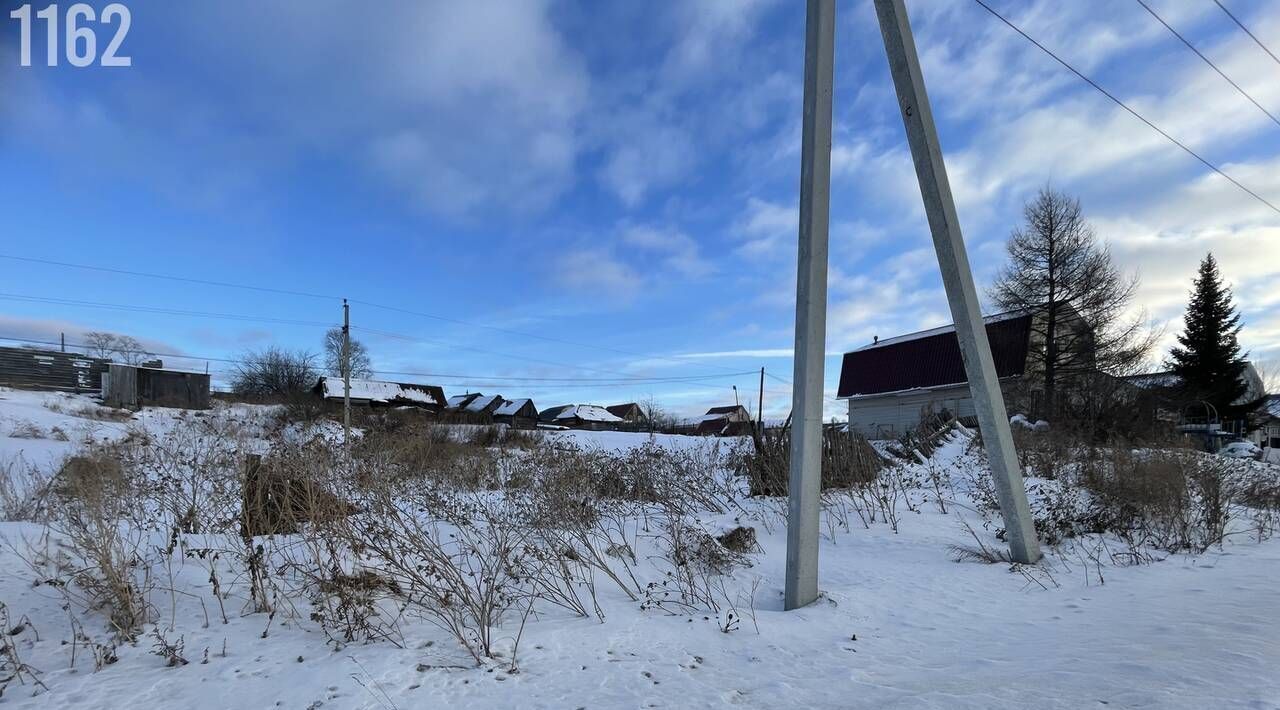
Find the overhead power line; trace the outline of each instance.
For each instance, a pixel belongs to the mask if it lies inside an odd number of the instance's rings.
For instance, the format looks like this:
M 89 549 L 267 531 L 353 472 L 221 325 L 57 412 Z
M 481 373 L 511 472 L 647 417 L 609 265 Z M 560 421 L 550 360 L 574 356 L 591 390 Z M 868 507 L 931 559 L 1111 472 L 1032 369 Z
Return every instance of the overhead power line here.
M 5 293 L 0 293 L 0 300 L 10 300 L 22 302 L 45 303 L 119 311 L 218 319 L 324 328 L 334 328 L 333 323 L 237 314 L 174 309 L 128 304 L 120 304 Z M 423 342 L 458 350 L 463 350 L 530 363 L 535 363 L 575 370 L 613 375 L 609 382 L 634 377 L 631 373 L 551 360 L 538 359 L 516 354 L 451 343 L 444 341 L 376 329 L 352 326 L 356 329 L 386 337 L 415 342 Z M 691 379 L 708 379 L 714 375 L 693 375 Z M 707 385 L 699 385 L 713 389 L 718 389 Z M 172 357 L 184 357 L 179 354 Z
M 1252 32 L 1227 8 L 1218 0 L 1214 0 L 1215 4 L 1268 55 L 1280 66 L 1280 58 L 1274 53 Z
M 1276 205 L 1262 197 L 1235 179 L 1130 107 L 1128 105 L 1029 35 L 982 0 L 973 0 L 984 9 L 1074 74 L 1097 90 L 1113 102 L 1207 167 L 1259 202 L 1278 214 L 1280 210 Z
M 341 300 L 340 298 L 329 295 L 286 289 L 195 278 L 169 275 L 82 264 L 7 254 L 0 254 L 0 258 L 47 265 L 96 271 L 115 274 L 221 287 L 328 300 Z
M 6 293 L 0 293 L 0 300 L 62 305 L 120 311 L 230 320 L 271 324 L 279 324 L 331 328 L 333 323 L 237 314 L 197 311 L 128 304 L 119 304 L 58 298 Z
M 461 379 L 484 382 L 489 381 L 506 381 L 510 383 L 539 382 L 558 387 L 562 384 L 587 386 L 665 384 L 676 384 L 754 375 L 758 372 L 754 370 L 724 374 L 708 375 L 650 377 L 576 378 L 536 377 L 438 373 L 417 371 L 369 370 L 374 374 L 408 376 L 441 379 Z M 154 352 L 149 350 L 124 348 L 116 351 L 124 353 L 198 361 L 214 362 L 237 365 L 256 364 L 253 358 L 228 358 L 179 353 Z M 64 346 L 85 350 L 92 349 L 91 344 L 43 340 L 10 336 L 0 336 L 0 340 L 53 347 Z M 224 373 L 235 373 L 229 370 L 220 370 Z
M 133 270 L 0 253 L 0 258 L 17 261 L 121 275 L 211 286 L 334 301 L 342 301 L 340 296 L 290 289 L 286 289 Z M 360 299 L 350 298 L 350 303 L 467 327 L 476 328 L 509 335 L 645 359 L 670 361 L 684 365 L 691 364 L 692 359 L 678 356 L 645 354 L 591 343 L 581 342 L 480 323 Z M 713 364 L 704 364 L 708 367 L 728 372 L 733 369 Z
M 1257 100 L 1223 72 L 1218 66 L 1198 49 L 1186 38 L 1175 29 L 1150 7 L 1145 0 L 1136 0 L 1145 10 L 1186 46 L 1217 73 L 1227 82 L 1278 126 L 1280 126 L 1280 120 L 1268 110 L 1260 104 Z

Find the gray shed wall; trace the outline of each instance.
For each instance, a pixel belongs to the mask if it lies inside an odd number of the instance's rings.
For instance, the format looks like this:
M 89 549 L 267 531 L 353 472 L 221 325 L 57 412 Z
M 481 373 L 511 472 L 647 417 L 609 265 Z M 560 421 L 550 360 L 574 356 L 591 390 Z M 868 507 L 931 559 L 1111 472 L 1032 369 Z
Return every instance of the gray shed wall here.
M 210 376 L 206 374 L 144 368 L 116 364 L 112 364 L 104 382 L 103 401 L 109 406 L 131 408 L 143 406 L 155 406 L 194 409 L 208 409 L 210 402 Z

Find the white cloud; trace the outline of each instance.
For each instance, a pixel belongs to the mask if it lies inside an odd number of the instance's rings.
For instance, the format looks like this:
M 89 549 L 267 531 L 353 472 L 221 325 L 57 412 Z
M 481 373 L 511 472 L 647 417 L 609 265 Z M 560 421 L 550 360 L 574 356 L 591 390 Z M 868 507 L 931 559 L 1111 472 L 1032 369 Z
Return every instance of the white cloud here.
M 665 255 L 663 261 L 665 266 L 678 274 L 689 277 L 703 277 L 715 271 L 714 264 L 701 257 L 697 242 L 684 232 L 673 228 L 660 228 L 644 225 L 630 225 L 623 228 L 620 239 L 624 244 Z
M 570 299 L 586 299 L 591 302 L 598 300 L 615 302 L 632 300 L 640 291 L 643 281 L 640 275 L 627 265 L 617 259 L 605 249 L 581 249 L 568 251 L 557 259 L 553 280 L 553 290 Z
M 798 206 L 786 205 L 753 197 L 748 200 L 745 213 L 733 227 L 733 231 L 745 239 L 738 251 L 745 256 L 759 258 L 773 257 L 786 241 L 795 239 L 798 232 Z
M 164 73 L 143 68 L 158 57 L 135 56 L 135 69 L 73 92 L 59 93 L 45 72 L 28 72 L 15 82 L 17 113 L 29 98 L 44 101 L 40 117 L 58 120 L 62 127 L 44 129 L 0 108 L 0 127 L 47 138 L 48 145 L 71 141 L 78 167 L 146 165 L 139 173 L 162 190 L 176 181 L 180 197 L 210 192 L 252 199 L 273 170 L 287 169 L 305 160 L 330 161 L 399 189 L 416 206 L 445 215 L 491 214 L 543 208 L 573 186 L 581 141 L 581 119 L 592 87 L 583 61 L 551 22 L 551 0 L 395 1 L 359 10 L 340 0 L 266 3 L 227 1 L 148 8 L 151 25 L 165 28 Z
M 656 113 L 637 112 L 630 115 L 617 115 L 609 121 L 610 130 L 616 141 L 599 172 L 599 179 L 629 207 L 637 207 L 652 190 L 676 184 L 694 166 L 698 152 L 688 133 L 672 119 Z

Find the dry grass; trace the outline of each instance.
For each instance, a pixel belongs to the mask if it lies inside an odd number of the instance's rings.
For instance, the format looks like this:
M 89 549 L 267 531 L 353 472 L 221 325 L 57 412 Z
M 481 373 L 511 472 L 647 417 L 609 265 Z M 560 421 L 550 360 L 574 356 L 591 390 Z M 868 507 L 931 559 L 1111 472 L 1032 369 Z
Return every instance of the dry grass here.
M 70 406 L 65 405 L 61 402 L 54 400 L 44 402 L 43 406 L 53 412 L 84 419 L 96 421 L 125 422 L 133 418 L 133 412 L 126 409 L 120 409 L 86 403 L 81 403 Z
M 823 432 L 822 451 L 822 489 L 864 487 L 875 480 L 886 463 L 862 435 L 843 432 L 827 427 Z M 790 426 L 753 434 L 754 448 L 739 453 L 735 465 L 736 469 L 748 479 L 752 496 L 786 496 L 788 491 L 791 436 Z
M 48 438 L 48 433 L 36 424 L 28 420 L 16 420 L 9 428 L 8 436 L 11 438 L 26 439 L 43 439 Z

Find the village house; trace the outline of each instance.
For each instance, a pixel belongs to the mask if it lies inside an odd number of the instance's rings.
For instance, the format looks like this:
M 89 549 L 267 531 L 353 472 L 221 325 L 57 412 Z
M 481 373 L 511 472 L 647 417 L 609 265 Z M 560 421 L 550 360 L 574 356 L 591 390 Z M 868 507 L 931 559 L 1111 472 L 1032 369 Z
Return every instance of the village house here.
M 711 407 L 699 420 L 693 433 L 700 436 L 741 436 L 750 433 L 752 426 L 752 422 L 749 412 L 741 405 Z
M 1187 395 L 1184 391 L 1184 383 L 1178 375 L 1170 371 L 1164 371 L 1129 376 L 1122 379 L 1128 383 L 1151 394 L 1161 409 L 1165 418 L 1178 425 L 1184 433 L 1200 435 L 1207 438 L 1206 444 L 1212 450 L 1234 438 L 1250 439 L 1259 446 L 1265 446 L 1265 435 L 1259 430 L 1250 432 L 1251 424 L 1257 424 L 1257 417 L 1251 422 L 1249 417 L 1224 417 L 1212 410 L 1202 402 Z M 1239 379 L 1246 391 L 1231 404 L 1238 406 L 1256 402 L 1266 397 L 1264 384 L 1255 366 L 1247 361 Z M 1265 402 L 1257 415 L 1265 420 L 1268 416 Z
M 350 379 L 350 400 L 354 405 L 369 406 L 411 406 L 435 412 L 443 411 L 446 405 L 444 390 L 440 386 L 362 379 Z M 341 403 L 344 398 L 344 378 L 326 376 L 320 378 L 312 390 L 327 403 Z
M 450 413 L 472 418 L 484 418 L 491 417 L 495 412 L 505 401 L 500 395 L 485 395 L 481 393 L 470 393 L 449 397 L 447 409 Z
M 495 422 L 507 424 L 514 428 L 525 429 L 533 429 L 537 427 L 539 418 L 539 413 L 531 399 L 524 398 L 513 400 L 505 400 L 493 413 L 493 418 Z
M 1267 459 L 1280 464 L 1280 394 L 1272 394 L 1267 396 L 1261 407 L 1261 422 L 1253 437 L 1254 443 L 1267 450 Z
M 631 403 L 619 404 L 606 407 L 607 411 L 622 420 L 628 429 L 637 430 L 643 426 L 646 422 L 646 418 L 641 407 L 636 403 Z
M 954 325 L 946 326 L 876 341 L 844 355 L 837 396 L 849 402 L 849 430 L 871 439 L 896 438 L 915 428 L 924 415 L 931 412 L 972 422 L 976 415 Z M 1043 347 L 1043 310 L 1028 310 L 991 315 L 984 319 L 996 371 L 1010 413 L 1034 410 L 1043 393 L 1043 376 L 1039 360 L 1033 355 Z M 1092 338 L 1084 322 L 1066 305 L 1067 317 L 1059 319 L 1056 341 L 1062 344 L 1067 338 L 1076 344 L 1068 361 L 1068 371 L 1081 372 L 1093 370 Z
M 575 405 L 562 405 L 543 410 L 539 416 L 540 424 L 579 429 L 594 430 L 616 430 L 622 425 L 623 420 L 611 413 L 604 407 L 594 405 L 579 404 Z

